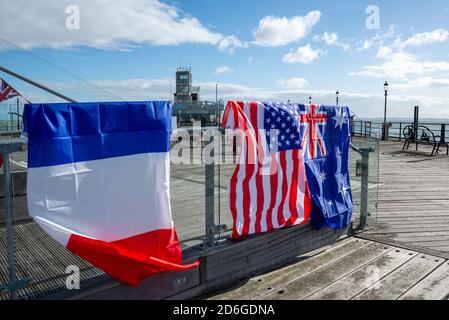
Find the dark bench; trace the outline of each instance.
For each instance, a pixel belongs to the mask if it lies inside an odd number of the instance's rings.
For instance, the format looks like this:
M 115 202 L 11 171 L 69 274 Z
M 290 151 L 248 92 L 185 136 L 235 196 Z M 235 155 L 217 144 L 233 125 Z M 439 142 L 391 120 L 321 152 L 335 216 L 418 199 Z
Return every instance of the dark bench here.
M 440 153 L 440 148 L 446 148 L 446 154 L 449 155 L 449 145 L 444 138 L 439 135 L 435 135 L 432 130 L 425 126 L 421 125 L 416 127 L 416 134 L 415 131 L 415 127 L 412 125 L 407 125 L 403 130 L 403 134 L 405 141 L 403 147 L 403 151 L 409 148 L 410 144 L 415 144 L 416 146 L 419 144 L 424 145 L 428 145 L 433 147 L 431 154 L 432 155 Z

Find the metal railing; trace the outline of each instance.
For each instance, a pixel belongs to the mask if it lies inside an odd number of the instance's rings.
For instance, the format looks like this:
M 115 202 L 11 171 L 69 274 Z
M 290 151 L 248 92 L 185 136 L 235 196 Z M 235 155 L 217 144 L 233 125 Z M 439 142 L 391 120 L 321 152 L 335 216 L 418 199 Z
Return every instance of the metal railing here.
M 19 151 L 26 151 L 26 142 L 19 138 L 12 138 L 8 137 L 4 141 L 0 141 L 0 151 L 3 161 L 3 174 L 4 194 L 4 198 L 6 221 L 7 255 L 9 279 L 8 283 L 1 285 L 0 292 L 5 291 L 9 292 L 11 300 L 15 300 L 17 296 L 16 292 L 21 289 L 25 288 L 31 279 L 17 279 L 16 270 L 15 248 L 14 237 L 14 219 L 13 196 L 11 174 L 11 168 L 10 157 L 11 153 Z
M 376 121 L 353 120 L 351 124 L 351 134 L 352 136 L 368 138 L 382 131 L 382 122 Z M 389 138 L 401 141 L 404 139 L 403 130 L 406 126 L 413 125 L 413 121 L 412 120 L 408 121 L 395 121 L 389 122 L 390 126 L 388 133 Z M 446 141 L 449 141 L 449 122 L 435 122 L 423 121 L 418 124 L 423 125 L 428 127 L 435 133 L 443 137 L 444 136 Z
M 195 211 L 200 212 L 203 217 L 196 221 L 199 231 L 180 237 L 180 241 L 186 243 L 194 238 L 198 240 L 192 246 L 200 245 L 203 249 L 210 250 L 226 238 L 229 234 L 229 212 L 223 204 L 228 202 L 227 197 L 220 197 L 228 181 L 234 165 L 230 164 L 226 166 L 213 162 L 182 167 L 177 174 L 183 175 L 181 183 L 189 184 L 188 188 L 195 187 L 201 198 L 191 210 L 184 209 L 184 204 L 178 204 L 174 217 L 175 225 L 182 227 L 181 219 Z M 15 270 L 16 261 L 14 247 L 14 222 L 11 183 L 11 168 L 9 164 L 9 158 L 14 152 L 23 151 L 26 146 L 23 141 L 17 138 L 13 139 L 9 138 L 2 141 L 0 150 L 5 160 L 4 171 L 3 175 L 6 199 L 5 203 L 7 216 L 6 223 L 7 235 L 9 280 L 2 288 L 10 293 L 10 299 L 18 298 L 16 292 L 26 287 L 29 282 L 29 278 L 18 279 Z M 352 184 L 355 190 L 358 184 L 358 177 L 360 177 L 360 195 L 354 193 L 355 200 L 359 204 L 360 222 L 356 230 L 364 230 L 367 226 L 367 221 L 370 215 L 370 209 L 377 207 L 377 198 L 373 198 L 375 191 L 371 189 L 376 177 L 370 181 L 370 173 L 377 174 L 374 170 L 370 171 L 370 167 L 376 162 L 373 146 L 367 144 L 361 139 L 357 145 L 351 144 L 352 152 L 350 157 L 355 159 L 354 155 L 361 155 L 361 161 L 353 161 L 350 165 L 355 170 L 355 174 L 351 174 Z M 228 151 L 235 156 L 237 152 L 234 139 Z M 171 193 L 185 192 L 172 187 Z M 222 139 L 222 147 L 220 153 L 224 152 L 225 139 Z M 199 174 L 192 176 L 194 169 Z M 209 143 L 214 143 L 213 139 L 202 147 L 204 147 Z M 184 248 L 189 247 L 184 244 Z
M 23 130 L 23 122 L 22 115 L 24 104 L 18 102 L 13 104 L 0 103 L 0 131 L 8 131 Z

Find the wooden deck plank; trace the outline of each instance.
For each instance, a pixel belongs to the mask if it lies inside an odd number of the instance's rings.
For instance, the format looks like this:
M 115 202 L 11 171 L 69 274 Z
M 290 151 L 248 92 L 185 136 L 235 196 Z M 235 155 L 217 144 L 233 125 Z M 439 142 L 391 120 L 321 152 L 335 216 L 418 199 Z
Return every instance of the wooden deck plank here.
M 365 247 L 360 249 L 355 252 L 340 259 L 332 263 L 317 269 L 313 272 L 300 277 L 289 283 L 287 283 L 279 289 L 266 295 L 261 297 L 261 299 L 268 300 L 299 300 L 304 299 L 341 278 L 367 264 L 393 249 L 393 247 L 386 245 L 380 245 L 376 243 L 372 243 Z
M 250 279 L 248 282 L 241 284 L 227 292 L 215 296 L 213 299 L 220 300 L 232 299 L 237 300 L 242 299 L 246 300 L 251 299 L 255 299 L 266 293 L 268 289 L 271 290 L 275 290 L 283 286 L 285 283 L 293 280 L 300 276 L 313 271 L 320 267 L 333 262 L 355 251 L 367 246 L 372 242 L 368 241 L 359 241 L 356 239 L 350 239 L 318 255 L 273 272 Z
M 402 300 L 445 300 L 449 299 L 449 262 L 446 261 L 430 274 L 425 278 L 408 291 L 402 296 L 399 298 Z
M 421 254 L 419 254 L 378 282 L 374 284 L 369 288 L 353 298 L 355 300 L 391 300 L 398 299 L 417 283 L 428 275 L 440 265 L 445 262 L 445 260 L 437 257 Z
M 310 300 L 348 300 L 355 296 L 379 280 L 383 278 L 402 265 L 417 255 L 418 253 L 413 251 L 400 249 L 395 249 L 383 255 L 372 262 L 335 282 L 307 298 Z

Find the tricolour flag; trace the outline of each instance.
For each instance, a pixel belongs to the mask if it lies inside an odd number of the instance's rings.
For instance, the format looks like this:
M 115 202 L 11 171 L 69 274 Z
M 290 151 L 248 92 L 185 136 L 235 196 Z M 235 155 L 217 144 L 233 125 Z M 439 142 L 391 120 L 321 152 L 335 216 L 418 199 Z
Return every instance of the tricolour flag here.
M 199 264 L 182 265 L 182 252 L 171 215 L 169 177 L 169 142 L 171 122 L 171 104 L 167 102 L 117 102 L 113 103 L 80 103 L 26 104 L 24 114 L 29 146 L 28 163 L 28 182 L 27 189 L 29 214 L 51 236 L 77 255 L 127 284 L 136 285 L 147 276 L 159 272 L 192 268 Z
M 229 101 L 223 116 L 223 128 L 231 128 L 240 132 L 241 149 L 240 158 L 230 181 L 229 195 L 230 207 L 234 223 L 232 238 L 243 238 L 250 235 L 290 226 L 307 223 L 310 219 L 317 229 L 326 226 L 337 229 L 346 227 L 351 220 L 352 206 L 348 169 L 349 131 L 349 111 L 347 107 L 329 107 L 325 106 L 278 103 L 246 102 Z

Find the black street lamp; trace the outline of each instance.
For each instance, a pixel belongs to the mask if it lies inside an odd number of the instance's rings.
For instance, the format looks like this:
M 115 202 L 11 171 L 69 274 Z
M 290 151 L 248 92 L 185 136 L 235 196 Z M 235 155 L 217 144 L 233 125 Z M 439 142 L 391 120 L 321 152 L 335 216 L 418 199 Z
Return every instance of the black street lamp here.
M 309 104 L 313 103 L 312 102 L 312 98 L 313 97 L 309 96 Z
M 387 126 L 387 103 L 388 89 L 389 85 L 387 81 L 386 81 L 384 85 L 385 96 L 384 115 L 383 127 L 382 136 L 382 140 L 386 141 L 387 139 L 388 141 Z
M 336 104 L 338 107 L 339 103 L 339 94 L 340 94 L 338 90 L 336 92 Z

